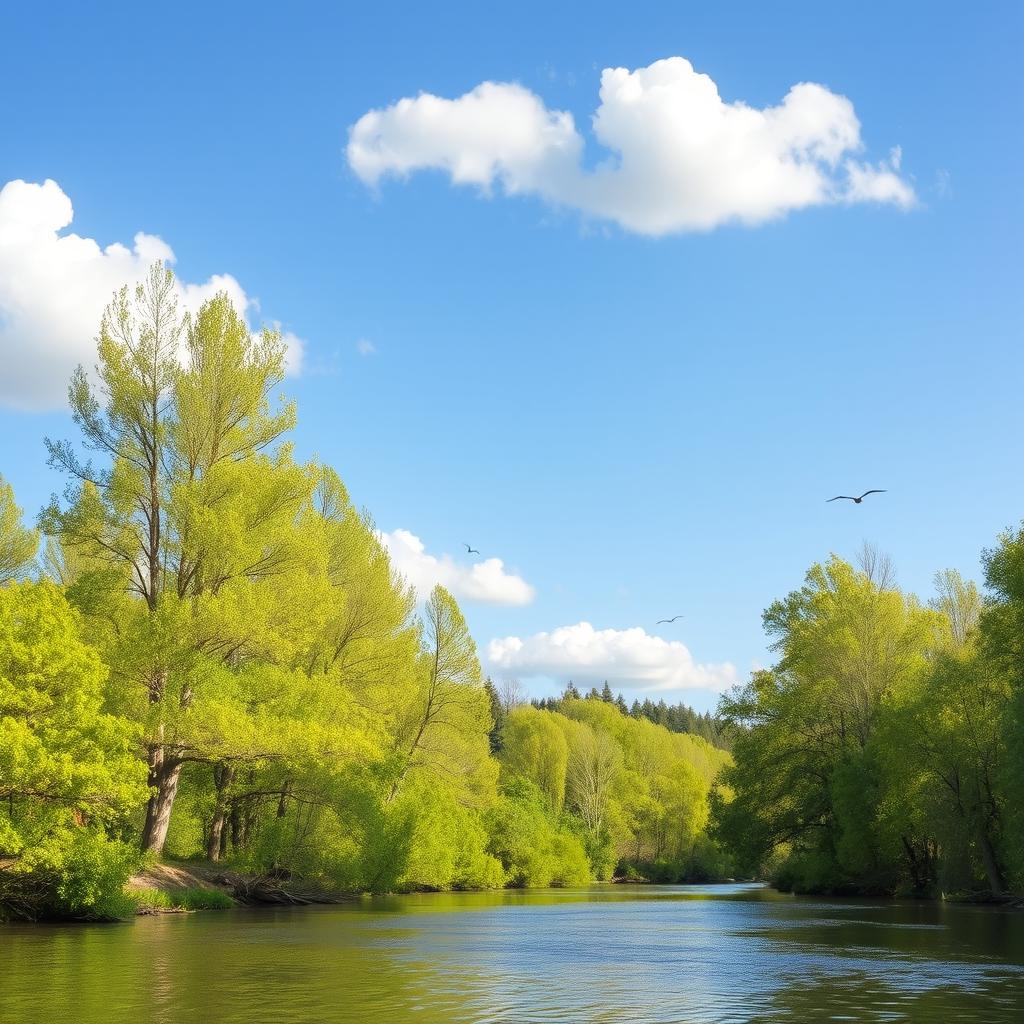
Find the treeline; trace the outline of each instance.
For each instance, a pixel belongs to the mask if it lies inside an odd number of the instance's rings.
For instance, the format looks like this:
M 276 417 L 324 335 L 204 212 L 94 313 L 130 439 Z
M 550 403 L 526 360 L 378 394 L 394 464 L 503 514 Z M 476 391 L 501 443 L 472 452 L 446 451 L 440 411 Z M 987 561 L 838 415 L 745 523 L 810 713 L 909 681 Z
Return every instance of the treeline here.
M 627 705 L 622 695 L 613 693 L 608 682 L 604 682 L 602 690 L 593 687 L 583 696 L 571 680 L 560 697 L 541 698 L 530 701 L 534 706 L 542 710 L 560 711 L 563 701 L 570 699 L 600 700 L 606 703 L 612 703 L 624 714 L 636 719 L 645 719 L 676 733 L 687 733 L 699 736 L 720 749 L 731 750 L 733 729 L 710 713 L 700 713 L 684 703 L 669 705 L 662 699 L 655 703 L 648 698 L 641 702 L 635 698 L 631 705 Z
M 720 703 L 719 714 L 737 726 L 733 764 L 725 769 L 715 800 L 715 834 L 736 857 L 741 870 L 772 876 L 780 887 L 808 892 L 1003 896 L 1024 891 L 1024 532 L 1006 533 L 984 557 L 986 596 L 951 570 L 936 576 L 937 594 L 926 604 L 896 587 L 889 563 L 867 548 L 859 570 L 837 558 L 809 570 L 803 587 L 769 607 L 763 621 L 780 659 Z
M 395 572 L 367 517 L 354 508 L 337 473 L 323 464 L 296 462 L 288 439 L 296 409 L 276 395 L 284 377 L 282 339 L 270 330 L 254 335 L 223 294 L 189 318 L 178 311 L 172 274 L 158 265 L 137 290 L 116 295 L 100 326 L 96 375 L 75 374 L 68 393 L 79 440 L 47 441 L 51 464 L 67 475 L 67 491 L 42 512 L 37 531 L 25 527 L 9 487 L 0 482 L 0 916 L 110 915 L 123 908 L 122 885 L 144 857 L 225 860 L 241 871 L 312 878 L 351 892 L 581 883 L 620 869 L 661 877 L 720 872 L 723 858 L 705 834 L 711 786 L 727 756 L 698 737 L 676 735 L 602 702 L 567 699 L 556 714 L 525 707 L 496 710 L 459 607 L 442 587 L 417 599 Z
M 730 757 L 696 735 L 675 734 L 650 722 L 630 717 L 613 701 L 564 695 L 555 706 L 520 703 L 510 707 L 490 688 L 495 726 L 491 739 L 506 783 L 538 794 L 547 815 L 555 820 L 565 817 L 582 840 L 593 878 L 609 879 L 615 871 L 625 876 L 655 881 L 707 880 L 726 876 L 732 867 L 706 833 L 710 794 L 719 773 Z

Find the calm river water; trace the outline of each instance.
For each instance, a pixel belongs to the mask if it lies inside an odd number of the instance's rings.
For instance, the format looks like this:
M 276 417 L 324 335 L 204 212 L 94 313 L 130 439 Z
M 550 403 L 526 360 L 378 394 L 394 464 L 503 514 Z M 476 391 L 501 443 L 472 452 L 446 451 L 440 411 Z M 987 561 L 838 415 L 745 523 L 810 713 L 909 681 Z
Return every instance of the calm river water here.
M 649 1022 L 832 1021 L 995 1022 L 1024 1020 L 1024 913 L 989 908 L 877 901 L 842 901 L 783 896 L 755 886 L 610 887 L 577 890 L 430 895 L 388 898 L 341 907 L 215 912 L 144 918 L 118 926 L 0 926 L 0 1021 L 22 1024 L 63 1021 L 87 1024 L 310 1022 L 314 1024 L 493 1022 Z

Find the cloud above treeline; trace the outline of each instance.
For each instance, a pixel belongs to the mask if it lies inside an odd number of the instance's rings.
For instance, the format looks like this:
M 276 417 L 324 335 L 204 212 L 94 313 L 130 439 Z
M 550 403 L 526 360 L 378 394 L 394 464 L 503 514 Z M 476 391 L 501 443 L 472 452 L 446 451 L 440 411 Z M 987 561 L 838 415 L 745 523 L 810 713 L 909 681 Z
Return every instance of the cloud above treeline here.
M 678 56 L 637 69 L 611 68 L 602 71 L 599 104 L 591 120 L 593 138 L 606 150 L 594 167 L 585 166 L 585 139 L 569 112 L 549 109 L 538 95 L 515 83 L 484 82 L 454 100 L 425 93 L 364 114 L 350 129 L 347 158 L 360 180 L 373 187 L 388 176 L 403 178 L 417 171 L 433 169 L 447 173 L 454 184 L 476 186 L 487 195 L 497 188 L 508 195 L 532 195 L 637 233 L 654 236 L 711 229 L 728 222 L 756 225 L 807 207 L 872 202 L 908 208 L 916 203 L 914 189 L 900 173 L 901 149 L 874 163 L 862 160 L 861 126 L 850 100 L 817 83 L 796 83 L 778 105 L 761 109 L 723 100 L 714 81 Z
M 53 179 L 40 184 L 14 180 L 0 188 L 0 366 L 0 405 L 23 410 L 59 409 L 65 405 L 68 380 L 77 364 L 91 366 L 95 359 L 95 342 L 103 310 L 120 287 L 136 283 L 155 260 L 174 263 L 174 251 L 159 236 L 138 232 L 131 247 L 117 242 L 104 247 L 96 240 L 65 232 L 75 216 L 71 199 Z M 219 291 L 225 291 L 242 315 L 254 313 L 259 307 L 231 274 L 218 274 L 199 284 L 178 280 L 179 302 L 192 312 Z M 285 332 L 289 373 L 299 372 L 303 344 L 295 335 Z
M 584 621 L 523 638 L 512 636 L 491 640 L 487 647 L 486 656 L 489 666 L 497 672 L 526 677 L 552 677 L 590 685 L 607 680 L 616 688 L 639 690 L 709 689 L 719 691 L 726 689 L 738 681 L 736 669 L 731 663 L 699 664 L 684 643 L 650 635 L 641 627 L 622 629 L 597 629 Z
M 378 532 L 378 536 L 387 549 L 393 565 L 416 590 L 421 600 L 425 599 L 436 584 L 444 586 L 458 599 L 497 605 L 518 606 L 529 604 L 535 597 L 535 589 L 521 577 L 506 570 L 502 558 L 488 557 L 475 562 L 458 561 L 448 553 L 437 556 L 429 554 L 420 538 L 406 529 L 397 529 L 392 532 Z

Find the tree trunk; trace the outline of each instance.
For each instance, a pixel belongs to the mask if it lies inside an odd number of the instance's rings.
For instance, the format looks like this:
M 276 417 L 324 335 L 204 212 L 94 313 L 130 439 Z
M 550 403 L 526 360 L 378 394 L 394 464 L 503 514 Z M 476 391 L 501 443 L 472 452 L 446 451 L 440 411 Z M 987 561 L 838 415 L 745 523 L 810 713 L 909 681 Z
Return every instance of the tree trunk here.
M 163 744 L 154 744 L 149 749 L 149 787 L 157 792 L 151 794 L 147 806 L 146 818 L 141 841 L 141 847 L 144 852 L 161 853 L 165 844 L 168 828 L 182 768 L 182 762 L 167 756 L 166 749 Z
M 227 817 L 229 801 L 228 793 L 235 774 L 235 768 L 227 762 L 214 767 L 214 777 L 216 788 L 216 800 L 208 838 L 207 851 L 208 860 L 215 861 L 219 860 L 226 845 L 224 838 L 224 827 Z
M 993 895 L 999 895 L 1005 892 L 1005 884 L 994 849 L 986 829 L 982 827 L 979 831 L 979 845 L 982 856 L 983 864 L 990 889 Z
M 231 840 L 233 849 L 237 853 L 241 847 L 243 842 L 241 808 L 240 798 L 236 797 L 231 799 L 230 803 L 229 824 L 230 822 Z
M 291 791 L 292 785 L 291 780 L 287 780 L 283 784 L 277 810 L 277 817 L 281 818 L 285 816 L 287 808 L 287 801 Z

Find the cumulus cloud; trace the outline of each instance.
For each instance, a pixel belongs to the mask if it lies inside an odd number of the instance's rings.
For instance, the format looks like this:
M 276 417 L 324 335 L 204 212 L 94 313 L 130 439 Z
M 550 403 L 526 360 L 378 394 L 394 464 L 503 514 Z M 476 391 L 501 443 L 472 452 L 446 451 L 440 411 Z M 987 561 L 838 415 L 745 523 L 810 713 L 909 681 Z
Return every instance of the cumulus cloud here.
M 74 213 L 71 199 L 53 179 L 40 184 L 14 180 L 0 188 L 0 365 L 0 405 L 21 409 L 59 408 L 65 404 L 68 379 L 77 364 L 91 365 L 95 355 L 95 340 L 103 310 L 117 289 L 137 282 L 154 261 L 175 262 L 172 248 L 159 237 L 140 232 L 135 235 L 131 248 L 118 242 L 103 247 L 95 240 L 64 231 L 72 222 Z M 225 274 L 211 276 L 204 284 L 178 280 L 180 302 L 193 311 L 219 291 L 226 291 L 238 310 L 244 314 L 255 312 L 259 307 L 233 276 Z M 282 333 L 287 346 L 286 365 L 290 374 L 299 372 L 303 345 L 293 333 Z
M 357 341 L 356 346 L 357 350 L 360 355 L 365 357 L 375 354 L 377 351 L 376 347 L 373 342 L 364 338 L 362 338 Z
M 678 56 L 639 69 L 609 68 L 601 73 L 600 102 L 591 122 L 593 137 L 607 152 L 595 167 L 584 167 L 584 139 L 569 112 L 549 110 L 540 97 L 518 84 L 485 82 L 458 98 L 448 99 L 425 93 L 364 114 L 350 129 L 347 156 L 353 171 L 371 187 L 388 175 L 403 177 L 422 169 L 442 170 L 457 184 L 473 185 L 489 193 L 496 185 L 508 194 L 531 194 L 646 235 L 710 229 L 730 221 L 754 225 L 809 206 L 870 201 L 909 207 L 915 203 L 914 189 L 899 175 L 899 153 L 875 166 L 854 158 L 864 148 L 852 102 L 817 83 L 794 84 L 779 105 L 761 109 L 722 99 L 714 81 Z
M 526 637 L 510 636 L 489 641 L 486 658 L 493 669 L 527 677 L 542 676 L 567 678 L 586 683 L 608 680 L 618 687 L 642 690 L 659 690 L 701 688 L 723 690 L 737 683 L 736 668 L 730 663 L 698 664 L 685 644 L 650 635 L 642 627 L 597 630 L 586 621 Z
M 378 531 L 378 536 L 387 549 L 395 567 L 417 591 L 424 598 L 435 585 L 440 584 L 458 598 L 492 604 L 516 606 L 529 604 L 535 596 L 534 588 L 518 575 L 507 572 L 501 559 L 492 557 L 470 564 L 456 562 L 450 555 L 434 556 L 426 552 L 425 546 L 419 537 L 404 529 L 397 529 L 390 533 Z

